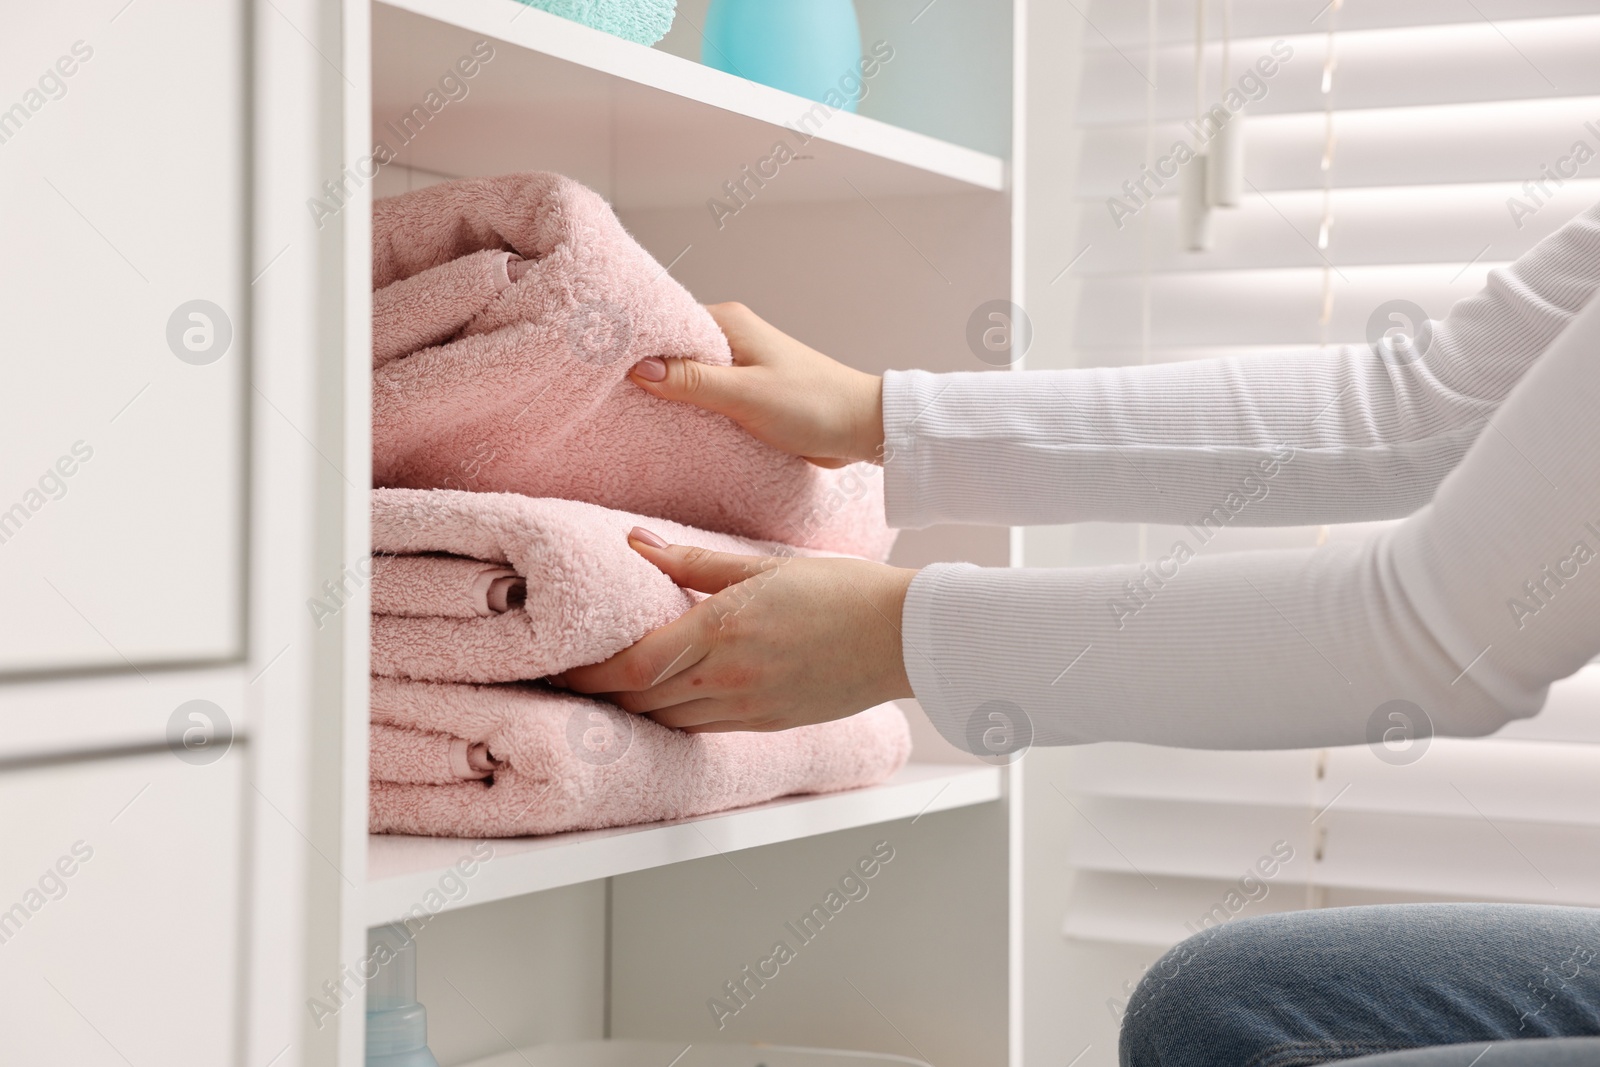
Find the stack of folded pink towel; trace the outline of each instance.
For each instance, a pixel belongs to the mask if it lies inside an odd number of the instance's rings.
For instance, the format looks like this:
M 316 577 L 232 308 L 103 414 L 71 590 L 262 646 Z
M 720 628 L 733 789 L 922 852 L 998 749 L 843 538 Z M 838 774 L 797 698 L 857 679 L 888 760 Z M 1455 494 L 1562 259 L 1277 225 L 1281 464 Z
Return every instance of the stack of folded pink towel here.
M 839 721 L 778 733 L 686 734 L 536 681 L 544 676 L 607 658 L 690 608 L 701 595 L 681 589 L 628 546 L 627 530 L 641 524 L 676 542 L 753 555 L 845 553 L 882 560 L 892 545 L 875 470 L 825 470 L 772 449 L 720 416 L 653 397 L 628 381 L 630 367 L 649 355 L 731 363 L 727 343 L 709 315 L 626 232 L 601 197 L 561 176 L 535 173 L 446 183 L 377 203 L 374 220 L 374 461 L 372 631 L 371 828 L 375 832 L 470 836 L 538 834 L 686 817 L 798 793 L 840 790 L 880 782 L 905 763 L 910 739 L 902 712 L 890 703 Z

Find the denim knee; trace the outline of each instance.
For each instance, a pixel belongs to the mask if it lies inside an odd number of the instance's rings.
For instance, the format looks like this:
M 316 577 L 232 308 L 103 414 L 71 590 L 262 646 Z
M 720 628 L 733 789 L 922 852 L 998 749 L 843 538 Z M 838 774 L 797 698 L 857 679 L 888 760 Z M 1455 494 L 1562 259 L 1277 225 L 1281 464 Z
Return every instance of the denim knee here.
M 1146 971 L 1128 1002 L 1122 1021 L 1119 1044 L 1121 1064 L 1125 1067 L 1159 1067 L 1172 1064 L 1178 1059 L 1172 1046 L 1176 1040 L 1188 1045 L 1197 1037 L 1196 1028 L 1205 1026 L 1204 1017 L 1211 1014 L 1211 997 L 1198 996 L 1196 970 L 1202 952 L 1215 964 L 1223 954 L 1214 950 L 1219 928 L 1209 928 L 1184 940 L 1164 954 Z M 1210 1043 L 1202 1039 L 1197 1043 L 1204 1045 Z
M 1129 1000 L 1122 1020 L 1119 1044 L 1121 1067 L 1185 1067 L 1189 1064 L 1206 1065 L 1225 1061 L 1216 1059 L 1220 1053 L 1247 1059 L 1261 1034 L 1260 1020 L 1246 1021 L 1261 1002 L 1251 985 L 1261 976 L 1263 959 L 1282 950 L 1284 932 L 1282 922 L 1263 922 L 1258 919 L 1243 919 L 1205 929 L 1175 946 L 1148 968 Z
M 1120 1036 L 1123 1067 L 1283 1067 L 1448 1043 L 1600 1035 L 1600 910 L 1528 905 L 1400 904 L 1282 913 L 1234 919 L 1206 929 L 1176 946 L 1151 967 L 1129 1000 Z

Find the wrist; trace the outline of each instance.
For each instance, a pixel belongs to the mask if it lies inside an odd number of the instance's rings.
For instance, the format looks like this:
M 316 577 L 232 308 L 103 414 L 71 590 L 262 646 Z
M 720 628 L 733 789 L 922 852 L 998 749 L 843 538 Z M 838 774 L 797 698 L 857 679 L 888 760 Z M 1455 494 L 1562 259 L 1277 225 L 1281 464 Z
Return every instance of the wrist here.
M 912 581 L 919 572 L 913 568 L 887 568 L 890 572 L 886 601 L 882 608 L 884 614 L 894 623 L 893 650 L 888 662 L 884 664 L 884 684 L 889 695 L 886 699 L 910 699 L 915 697 L 905 666 L 903 639 L 904 626 L 903 619 L 904 606 Z
M 855 428 L 851 459 L 882 463 L 885 438 L 883 419 L 883 376 L 862 374 L 861 395 L 856 407 Z

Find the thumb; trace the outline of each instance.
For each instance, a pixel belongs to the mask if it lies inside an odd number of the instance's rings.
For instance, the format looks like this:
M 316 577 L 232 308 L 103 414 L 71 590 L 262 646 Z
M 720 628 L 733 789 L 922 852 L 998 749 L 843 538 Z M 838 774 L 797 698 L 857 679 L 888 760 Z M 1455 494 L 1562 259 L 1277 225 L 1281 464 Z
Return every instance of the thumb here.
M 633 527 L 628 536 L 629 544 L 679 586 L 706 593 L 715 593 L 778 565 L 780 560 L 720 552 L 692 546 L 670 545 L 657 535 L 641 527 Z
M 630 375 L 634 382 L 648 392 L 665 399 L 684 402 L 731 417 L 742 399 L 744 379 L 739 376 L 740 367 L 706 364 L 694 359 L 650 357 L 631 368 Z

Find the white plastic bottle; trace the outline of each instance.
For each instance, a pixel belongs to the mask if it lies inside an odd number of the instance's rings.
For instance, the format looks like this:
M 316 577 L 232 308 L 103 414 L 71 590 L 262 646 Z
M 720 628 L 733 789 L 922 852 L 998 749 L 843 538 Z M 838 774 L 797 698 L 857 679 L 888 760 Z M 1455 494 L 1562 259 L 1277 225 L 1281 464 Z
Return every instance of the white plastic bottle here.
M 370 928 L 368 938 L 369 957 L 378 962 L 377 974 L 368 984 L 366 1023 L 366 1067 L 440 1067 L 427 1045 L 426 1009 L 416 1000 L 416 960 L 414 939 L 402 924 Z

